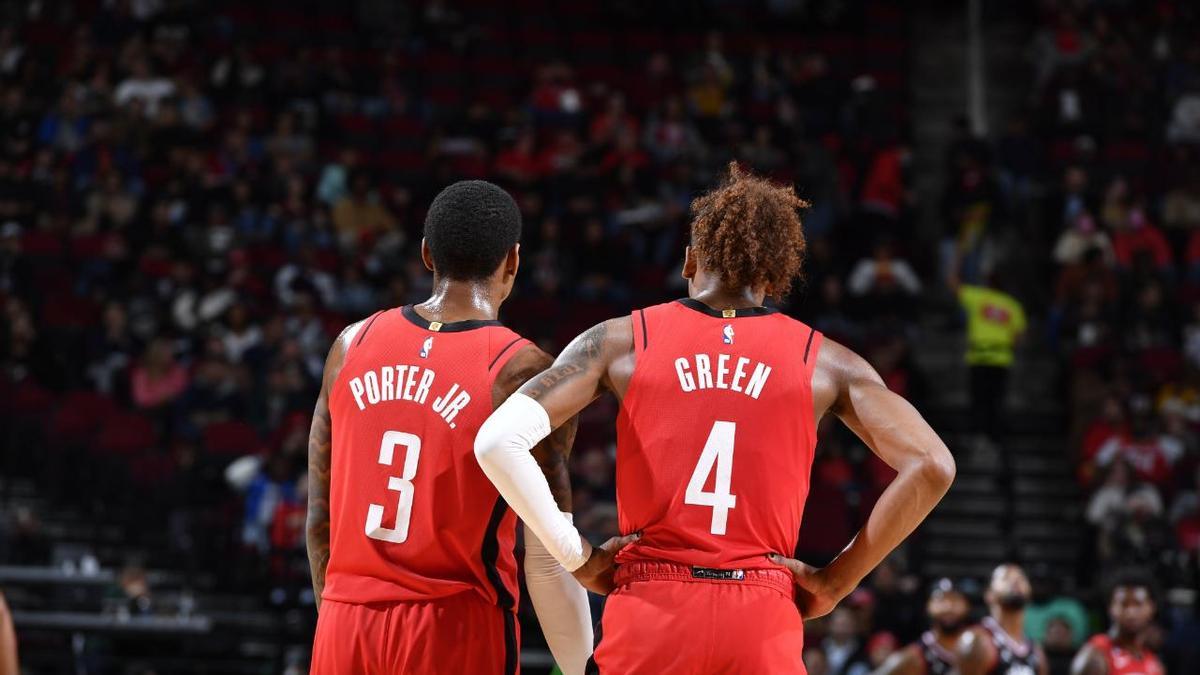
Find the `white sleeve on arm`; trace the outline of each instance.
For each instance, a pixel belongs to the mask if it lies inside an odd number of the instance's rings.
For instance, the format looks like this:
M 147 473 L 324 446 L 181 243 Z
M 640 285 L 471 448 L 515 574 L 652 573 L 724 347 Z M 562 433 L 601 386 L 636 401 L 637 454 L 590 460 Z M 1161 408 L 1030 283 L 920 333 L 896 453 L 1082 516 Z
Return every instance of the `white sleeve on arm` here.
M 495 410 L 482 426 L 475 441 L 474 451 L 481 468 L 510 506 L 534 533 L 553 557 L 569 571 L 574 571 L 586 562 L 591 552 L 572 523 L 563 518 L 552 495 L 547 481 L 530 450 L 551 432 L 549 416 L 539 403 L 517 392 Z
M 551 653 L 564 675 L 582 675 L 593 649 L 593 627 L 586 591 L 567 570 L 558 563 L 527 525 L 525 531 L 525 576 L 529 595 Z M 562 513 L 569 523 L 572 514 Z

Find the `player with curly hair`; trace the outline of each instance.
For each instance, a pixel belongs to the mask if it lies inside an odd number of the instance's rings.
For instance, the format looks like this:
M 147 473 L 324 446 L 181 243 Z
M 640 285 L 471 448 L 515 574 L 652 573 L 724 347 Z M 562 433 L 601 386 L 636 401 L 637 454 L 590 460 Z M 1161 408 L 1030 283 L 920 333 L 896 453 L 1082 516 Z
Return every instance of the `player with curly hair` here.
M 921 522 L 948 489 L 955 465 L 945 446 L 910 404 L 884 387 L 880 376 L 861 357 L 765 304 L 767 296 L 782 296 L 800 274 L 806 245 L 798 211 L 807 205 L 788 187 L 780 187 L 731 165 L 724 183 L 692 204 L 691 245 L 686 249 L 683 275 L 688 281 L 688 297 L 603 322 L 576 338 L 549 368 L 526 383 L 483 424 L 474 451 L 488 478 L 551 553 L 589 590 L 611 594 L 606 605 L 591 666 L 604 673 L 803 673 L 803 619 L 825 615 Z M 617 553 L 609 547 L 592 548 L 561 515 L 530 448 L 607 390 L 618 398 L 616 481 L 621 532 L 640 537 Z M 819 570 L 789 557 L 797 548 L 819 420 L 828 411 L 836 415 L 898 473 L 851 544 L 829 565 Z

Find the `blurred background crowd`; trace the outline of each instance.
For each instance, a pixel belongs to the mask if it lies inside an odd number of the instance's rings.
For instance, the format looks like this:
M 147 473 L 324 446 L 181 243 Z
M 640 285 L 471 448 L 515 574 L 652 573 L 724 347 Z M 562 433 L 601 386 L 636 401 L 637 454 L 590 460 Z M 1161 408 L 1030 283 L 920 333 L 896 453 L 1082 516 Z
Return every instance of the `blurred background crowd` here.
M 1050 635 L 1067 653 L 1103 624 L 1095 591 L 1105 570 L 1132 563 L 1153 569 L 1169 588 L 1196 588 L 1200 528 L 1200 56 L 1196 10 L 1186 2 L 1048 1 L 1013 3 L 997 19 L 1018 28 L 1023 69 L 1004 75 L 1020 102 L 987 133 L 959 109 L 943 111 L 944 153 L 918 147 L 914 16 L 936 4 L 863 1 L 668 2 L 195 2 L 187 0 L 80 0 L 58 3 L 0 2 L 0 409 L 0 589 L 7 594 L 33 673 L 71 662 L 89 672 L 302 672 L 313 619 L 303 535 L 307 430 L 327 348 L 341 327 L 380 308 L 425 300 L 432 281 L 416 256 L 425 208 L 439 189 L 459 178 L 487 178 L 511 190 L 523 210 L 522 273 L 501 318 L 552 352 L 596 321 L 686 293 L 679 274 L 691 200 L 732 160 L 786 183 L 814 205 L 803 215 L 809 248 L 805 281 L 779 306 L 867 356 L 893 389 L 915 401 L 948 436 L 961 465 L 978 461 L 983 504 L 1000 494 L 994 563 L 1016 557 L 1034 572 L 1037 601 L 1086 618 Z M 828 619 L 809 626 L 813 675 L 861 675 L 919 632 L 925 584 L 934 572 L 969 577 L 976 568 L 934 560 L 943 550 L 921 535 Z M 838 424 L 824 424 L 800 554 L 820 564 L 847 542 L 893 473 Z M 616 532 L 611 399 L 585 412 L 572 460 L 577 523 L 596 539 Z M 1021 471 L 1040 464 L 1068 467 L 1051 490 L 1071 496 L 1064 527 L 1085 532 L 1064 559 L 1042 556 L 1013 525 L 1039 484 Z M 1179 673 L 1195 663 L 1196 597 L 1162 605 L 1159 645 Z M 173 620 L 166 632 L 204 636 L 181 644 L 71 624 L 60 611 Z M 1048 411 L 1022 408 L 1023 358 L 1048 382 Z M 1047 419 L 1036 457 L 1011 451 L 1030 430 L 1020 419 Z M 958 398 L 945 399 L 947 363 L 958 373 Z M 526 644 L 541 643 L 530 611 L 523 608 Z

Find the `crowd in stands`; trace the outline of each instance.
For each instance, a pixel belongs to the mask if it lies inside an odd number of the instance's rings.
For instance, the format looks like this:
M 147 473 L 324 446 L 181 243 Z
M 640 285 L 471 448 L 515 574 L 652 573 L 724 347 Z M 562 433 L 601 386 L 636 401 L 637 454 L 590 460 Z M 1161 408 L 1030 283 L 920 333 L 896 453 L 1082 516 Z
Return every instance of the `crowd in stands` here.
M 307 571 L 302 539 L 307 431 L 326 350 L 341 327 L 382 307 L 422 301 L 432 281 L 416 255 L 426 205 L 456 178 L 489 178 L 513 192 L 523 212 L 522 271 L 501 318 L 551 351 L 594 322 L 685 293 L 678 275 L 690 203 L 732 160 L 797 188 L 814 205 L 804 215 L 809 248 L 805 280 L 781 307 L 867 356 L 892 389 L 919 402 L 927 388 L 910 355 L 919 298 L 948 283 L 986 284 L 1008 257 L 1032 261 L 1054 292 L 1023 293 L 1064 363 L 1074 449 L 1095 535 L 1082 555 L 1104 561 L 1092 572 L 1136 561 L 1193 583 L 1200 540 L 1200 156 L 1200 44 L 1186 38 L 1196 21 L 1186 2 L 1157 2 L 1152 9 L 1109 3 L 1042 2 L 1028 112 L 988 140 L 962 132 L 949 153 L 940 254 L 917 244 L 906 129 L 903 15 L 887 2 L 700 4 L 694 17 L 652 7 L 605 12 L 600 2 L 526 2 L 517 14 L 488 2 L 363 3 L 355 10 L 329 3 L 204 3 L 181 1 L 33 3 L 3 21 L 0 35 L 0 391 L 9 438 L 1 468 L 35 474 L 43 490 L 130 526 L 129 541 L 154 552 L 152 564 L 217 575 L 218 585 L 304 606 Z M 922 585 L 902 559 L 889 561 L 827 621 L 814 626 L 806 656 L 811 672 L 859 675 L 915 636 L 924 606 Z M 893 474 L 840 425 L 824 423 L 800 553 L 818 565 L 842 548 Z M 611 399 L 585 411 L 572 461 L 577 523 L 597 541 L 616 531 Z M 22 512 L 0 522 L 0 556 L 23 563 L 49 563 L 54 553 L 33 514 Z
M 1196 350 L 1200 316 L 1200 151 L 1196 110 L 1200 95 L 1200 50 L 1191 36 L 1198 19 L 1187 3 L 1166 3 L 1145 8 L 1048 2 L 1035 43 L 1039 68 L 1029 96 L 1034 130 L 1049 146 L 1042 160 L 1048 186 L 1038 214 L 1050 239 L 1056 281 L 1049 302 L 1049 335 L 1068 367 L 1067 395 L 1080 484 L 1090 496 L 1085 518 L 1095 533 L 1088 553 L 1100 561 L 1097 571 L 1128 563 L 1148 565 L 1173 582 L 1193 587 L 1200 578 L 1200 514 L 1196 496 L 1200 483 L 1200 353 Z M 1004 184 L 1018 185 L 1026 172 L 1000 162 L 1000 171 L 1012 175 Z M 1018 190 L 1002 190 L 1010 204 L 1023 198 Z
M 650 10 L 600 18 L 603 3 L 534 3 L 515 16 L 483 1 L 468 9 L 436 0 L 407 7 L 348 10 L 331 4 L 166 2 L 34 4 L 0 28 L 0 355 L 5 416 L 21 429 L 17 442 L 46 454 L 6 454 L 6 468 L 31 472 L 53 496 L 129 526 L 129 542 L 151 551 L 149 563 L 217 576 L 219 587 L 270 595 L 273 602 L 304 605 L 308 580 L 302 542 L 307 430 L 326 350 L 341 327 L 380 308 L 422 301 L 432 281 L 416 255 L 425 209 L 436 192 L 457 178 L 487 178 L 511 190 L 523 211 L 522 273 L 501 318 L 553 351 L 597 320 L 685 294 L 679 275 L 690 201 L 735 160 L 778 181 L 794 182 L 814 206 L 806 216 L 811 252 L 806 283 L 782 306 L 872 356 L 891 385 L 911 395 L 919 386 L 908 362 L 906 329 L 922 282 L 906 250 L 913 198 L 905 184 L 902 15 L 880 3 L 816 3 L 801 19 L 714 3 L 693 27 Z M 813 513 L 821 513 L 805 545 L 826 558 L 843 545 L 890 475 L 848 433 L 827 431 Z M 614 532 L 612 400 L 588 409 L 572 459 L 578 523 L 596 539 Z M 0 548 L 34 565 L 55 559 L 35 513 L 0 525 Z M 738 25 L 807 24 L 805 30 L 711 31 L 724 11 Z M 845 620 L 837 620 L 829 639 L 845 640 Z M 679 29 L 663 38 L 667 20 Z

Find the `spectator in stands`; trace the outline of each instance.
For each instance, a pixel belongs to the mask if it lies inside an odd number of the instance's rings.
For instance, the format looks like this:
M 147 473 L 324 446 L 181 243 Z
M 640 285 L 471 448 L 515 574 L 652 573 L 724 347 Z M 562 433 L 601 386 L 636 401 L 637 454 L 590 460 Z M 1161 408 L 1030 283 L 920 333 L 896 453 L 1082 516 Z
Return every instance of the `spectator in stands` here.
M 803 655 L 803 659 L 808 675 L 832 675 L 827 657 L 821 647 L 817 646 L 810 646 L 806 645 Z
M 1096 531 L 1095 555 L 1103 568 L 1120 564 L 1153 562 L 1154 552 L 1164 546 L 1170 534 L 1163 520 L 1163 503 L 1159 492 L 1152 484 L 1135 481 L 1133 472 L 1123 460 L 1111 466 L 1104 484 L 1093 495 L 1087 507 L 1087 519 Z
M 1076 216 L 1072 226 L 1063 230 L 1054 248 L 1053 256 L 1056 263 L 1067 266 L 1076 265 L 1084 261 L 1085 256 L 1092 250 L 1098 251 L 1102 263 L 1110 264 L 1115 260 L 1112 243 L 1107 233 L 1097 227 L 1094 218 L 1086 211 L 1080 211 Z
M 333 212 L 333 222 L 339 234 L 346 243 L 357 244 L 365 238 L 373 238 L 391 230 L 395 224 L 395 219 L 381 202 L 377 193 L 373 192 L 370 176 L 364 171 L 359 170 L 350 179 L 350 193 L 337 202 Z
M 896 651 L 898 644 L 896 637 L 890 633 L 883 630 L 872 635 L 868 641 L 866 649 L 869 663 L 872 672 L 877 669 Z
M 859 626 L 853 610 L 841 605 L 830 614 L 828 623 L 829 629 L 828 635 L 821 643 L 821 647 L 828 664 L 828 672 L 832 675 L 867 675 L 871 669 L 865 646 L 861 638 Z
M 922 286 L 917 274 L 907 260 L 895 256 L 891 238 L 881 237 L 875 246 L 873 257 L 860 259 L 852 269 L 846 284 L 847 290 L 861 301 L 863 316 L 877 316 L 891 314 L 909 316 L 914 298 L 920 293 Z
M 997 206 L 997 191 L 984 166 L 978 158 L 966 155 L 961 168 L 951 179 L 951 183 L 943 197 L 942 212 L 946 225 L 941 246 L 941 259 L 942 271 L 953 287 L 956 279 L 969 283 L 979 283 L 983 278 L 986 259 L 993 234 L 993 228 Z
M 1185 448 L 1183 443 L 1177 438 L 1161 433 L 1158 426 L 1150 398 L 1144 395 L 1136 395 L 1130 402 L 1131 415 L 1128 433 L 1110 438 L 1097 450 L 1096 463 L 1098 467 L 1104 468 L 1118 461 L 1128 462 L 1138 480 L 1145 481 L 1160 488 L 1169 488 L 1172 475 L 1172 467 L 1182 458 Z M 1161 503 L 1157 510 L 1161 512 Z
M 132 62 L 129 75 L 118 85 L 114 92 L 114 102 L 119 107 L 123 107 L 135 99 L 142 102 L 144 115 L 149 118 L 157 117 L 161 102 L 176 93 L 176 85 L 171 79 L 155 75 L 152 71 L 148 58 L 138 57 Z
M 116 588 L 111 590 L 110 594 L 118 604 L 118 611 L 127 615 L 151 615 L 154 611 L 154 605 L 146 570 L 138 563 L 128 563 L 122 569 L 119 575 Z
M 1159 273 L 1169 272 L 1174 265 L 1168 242 L 1160 230 L 1148 221 L 1144 205 L 1136 204 L 1125 211 L 1117 211 L 1114 217 L 1113 247 L 1115 256 L 1119 264 L 1126 269 L 1132 269 L 1141 257 L 1145 257 Z
M 694 124 L 686 117 L 683 104 L 679 97 L 672 96 L 665 99 L 649 117 L 646 127 L 644 141 L 645 145 L 659 163 L 667 163 L 678 160 L 699 160 L 703 158 L 706 149 Z
M 1069 675 L 1078 640 L 1072 630 L 1071 626 L 1063 616 L 1055 615 L 1050 618 L 1040 641 L 1048 663 L 1048 675 Z
M 137 407 L 148 410 L 160 410 L 169 406 L 180 398 L 187 388 L 190 378 L 186 368 L 176 361 L 171 341 L 164 337 L 159 337 L 151 341 L 144 351 L 141 361 L 131 371 L 131 392 L 133 401 Z

